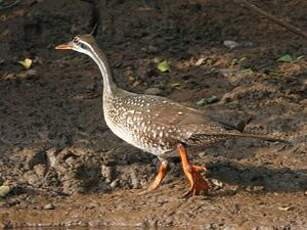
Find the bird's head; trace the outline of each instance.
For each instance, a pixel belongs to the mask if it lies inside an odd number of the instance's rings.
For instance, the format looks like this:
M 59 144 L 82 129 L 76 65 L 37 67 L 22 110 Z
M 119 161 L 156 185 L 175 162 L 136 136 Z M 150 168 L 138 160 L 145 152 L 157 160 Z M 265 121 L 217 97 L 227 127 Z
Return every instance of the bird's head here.
M 87 34 L 85 35 L 79 35 L 73 38 L 73 40 L 72 40 L 67 43 L 62 44 L 55 47 L 55 49 L 59 49 L 64 50 L 62 49 L 69 50 L 74 50 L 78 52 L 86 54 L 90 56 L 92 56 L 91 55 L 93 51 L 93 46 L 95 46 L 95 41 L 91 34 Z

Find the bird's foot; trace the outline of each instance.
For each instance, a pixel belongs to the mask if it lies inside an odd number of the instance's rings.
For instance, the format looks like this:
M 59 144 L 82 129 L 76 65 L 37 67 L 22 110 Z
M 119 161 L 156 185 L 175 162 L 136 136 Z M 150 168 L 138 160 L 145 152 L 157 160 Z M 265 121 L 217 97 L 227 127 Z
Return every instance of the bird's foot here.
M 167 172 L 167 163 L 166 161 L 162 161 L 157 174 L 155 178 L 148 188 L 145 190 L 139 193 L 139 195 L 142 195 L 152 191 L 158 188 L 165 177 Z
M 190 184 L 190 189 L 186 194 L 185 192 L 184 197 L 196 195 L 199 195 L 201 191 L 207 192 L 209 188 L 208 184 L 202 176 L 201 173 L 203 171 L 207 171 L 207 167 L 201 166 L 191 165 L 188 158 L 186 149 L 185 148 L 182 144 L 178 144 L 177 146 L 177 150 L 181 158 L 183 170 Z
M 208 192 L 209 186 L 208 184 L 202 176 L 201 173 L 202 171 L 206 171 L 207 169 L 207 168 L 203 166 L 189 165 L 187 169 L 185 171 L 184 169 L 186 176 L 187 176 L 190 183 L 190 190 L 184 194 L 184 197 L 199 195 L 203 190 L 205 194 L 206 193 Z

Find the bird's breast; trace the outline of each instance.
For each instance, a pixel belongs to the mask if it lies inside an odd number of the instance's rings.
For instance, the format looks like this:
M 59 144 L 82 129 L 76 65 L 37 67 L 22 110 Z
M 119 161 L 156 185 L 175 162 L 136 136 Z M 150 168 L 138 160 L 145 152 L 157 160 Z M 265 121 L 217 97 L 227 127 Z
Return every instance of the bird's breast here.
M 109 109 L 104 111 L 105 119 L 106 123 L 113 133 L 128 143 L 133 145 L 143 150 L 144 151 L 152 153 L 156 155 L 161 155 L 172 150 L 174 145 L 173 140 L 171 136 L 173 130 L 168 129 L 162 125 L 158 125 L 154 123 L 149 115 L 145 113 L 131 109 L 124 110 L 122 109 L 109 108 Z

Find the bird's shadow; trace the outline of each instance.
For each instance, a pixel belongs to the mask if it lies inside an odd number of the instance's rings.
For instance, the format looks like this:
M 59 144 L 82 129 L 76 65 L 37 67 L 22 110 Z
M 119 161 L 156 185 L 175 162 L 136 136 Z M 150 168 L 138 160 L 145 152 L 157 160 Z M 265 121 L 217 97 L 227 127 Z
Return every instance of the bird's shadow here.
M 286 167 L 277 166 L 273 163 L 259 166 L 253 163 L 248 164 L 239 162 L 243 159 L 253 158 L 257 154 L 257 150 L 262 149 L 261 147 L 275 148 L 275 150 L 280 151 L 280 149 L 289 148 L 287 151 L 294 151 L 291 146 L 288 146 L 262 143 L 254 144 L 260 141 L 254 142 L 252 139 L 250 144 L 246 144 L 243 152 L 235 154 L 236 151 L 241 142 L 232 142 L 234 145 L 227 150 L 227 143 L 226 146 L 220 143 L 214 146 L 206 153 L 210 160 L 203 163 L 204 159 L 195 156 L 192 151 L 189 151 L 191 157 L 191 161 L 195 161 L 205 165 L 208 168 L 207 177 L 212 179 L 216 179 L 226 184 L 237 185 L 240 187 L 252 187 L 259 186 L 263 187 L 262 191 L 267 192 L 290 192 L 307 191 L 307 169 L 293 169 Z M 153 164 L 158 167 L 159 161 L 152 155 L 141 151 L 124 143 L 117 151 L 122 152 L 124 148 L 129 156 L 122 159 L 118 159 L 125 156 L 115 153 L 116 165 L 138 164 L 142 165 Z M 169 176 L 166 180 L 167 183 L 177 180 L 179 176 L 182 177 L 181 161 L 178 155 L 173 155 L 169 157 L 170 169 Z M 250 149 L 247 147 L 251 144 L 255 147 Z M 227 155 L 223 155 L 226 151 Z
M 242 153 L 235 154 L 234 148 L 235 150 L 239 146 L 234 146 L 226 151 L 223 146 L 223 145 L 219 144 L 205 154 L 208 158 L 206 160 L 201 157 L 194 157 L 193 161 L 197 162 L 197 164 L 205 164 L 208 169 L 206 176 L 210 179 L 216 179 L 225 184 L 238 186 L 244 189 L 249 187 L 252 192 L 254 187 L 258 187 L 255 191 L 259 189 L 263 192 L 292 192 L 307 191 L 307 169 L 295 169 L 288 167 L 275 165 L 274 162 L 262 164 L 260 167 L 253 159 L 251 163 L 245 163 L 246 159 L 256 157 L 258 147 L 247 150 L 244 154 Z M 172 181 L 181 174 L 179 171 L 182 171 L 179 157 L 173 157 L 169 160 L 177 167 L 171 170 L 172 178 L 169 180 Z M 294 152 L 296 148 L 289 146 L 272 146 L 268 145 L 268 147 L 278 149 L 277 151 L 284 150 Z M 263 142 L 262 147 L 267 146 Z M 190 156 L 192 156 L 192 151 L 190 151 Z M 223 154 L 226 152 L 227 155 Z
M 262 186 L 264 192 L 292 192 L 305 191 L 307 188 L 307 169 L 300 169 L 294 170 L 286 167 L 280 168 L 269 167 L 263 166 L 254 166 L 248 165 L 248 166 L 235 162 L 227 160 L 222 161 L 214 162 L 208 164 L 208 177 L 217 179 L 225 183 L 229 184 L 233 184 L 246 187 L 249 186 L 253 187 L 256 186 Z

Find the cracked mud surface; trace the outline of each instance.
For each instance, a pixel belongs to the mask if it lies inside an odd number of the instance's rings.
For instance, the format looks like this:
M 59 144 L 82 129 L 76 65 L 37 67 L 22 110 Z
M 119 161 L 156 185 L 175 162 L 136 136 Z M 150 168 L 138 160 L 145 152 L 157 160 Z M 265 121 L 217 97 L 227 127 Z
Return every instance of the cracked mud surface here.
M 307 228 L 307 67 L 306 55 L 306 41 L 235 4 L 224 0 L 214 1 L 160 1 L 161 11 L 145 10 L 142 1 L 110 1 L 105 6 L 102 1 L 97 6 L 101 13 L 101 25 L 98 30 L 97 41 L 109 58 L 116 82 L 123 88 L 139 93 L 154 92 L 193 107 L 206 110 L 212 114 L 235 125 L 246 124 L 246 131 L 275 135 L 293 141 L 294 146 L 249 139 L 230 140 L 196 151 L 189 151 L 194 163 L 208 166 L 207 177 L 211 186 L 209 194 L 186 199 L 181 198 L 188 187 L 178 158 L 172 157 L 168 175 L 160 188 L 152 193 L 139 196 L 139 192 L 148 185 L 154 176 L 159 162 L 154 156 L 143 152 L 125 143 L 112 134 L 104 122 L 101 111 L 101 79 L 96 65 L 85 56 L 70 52 L 56 52 L 52 47 L 70 39 L 75 35 L 89 32 L 93 21 L 93 9 L 91 4 L 81 1 L 32 1 L 28 0 L 9 10 L 0 10 L 0 183 L 10 187 L 10 193 L 0 199 L 0 222 L 3 227 L 59 226 L 121 226 L 125 228 L 136 226 L 143 228 L 166 227 L 205 229 L 303 229 Z M 287 1 L 279 3 L 266 1 L 258 4 L 263 8 L 288 19 L 301 28 L 307 29 L 306 3 L 302 0 Z M 160 74 L 154 62 L 157 58 L 169 60 L 172 72 Z M 27 57 L 34 60 L 31 71 L 23 69 L 17 62 Z M 236 41 L 242 45 L 232 50 L 224 46 L 223 42 L 228 40 Z M 277 62 L 278 58 L 287 54 L 297 58 L 290 62 Z M 208 105 L 200 105 L 199 100 L 216 97 L 218 101 Z

